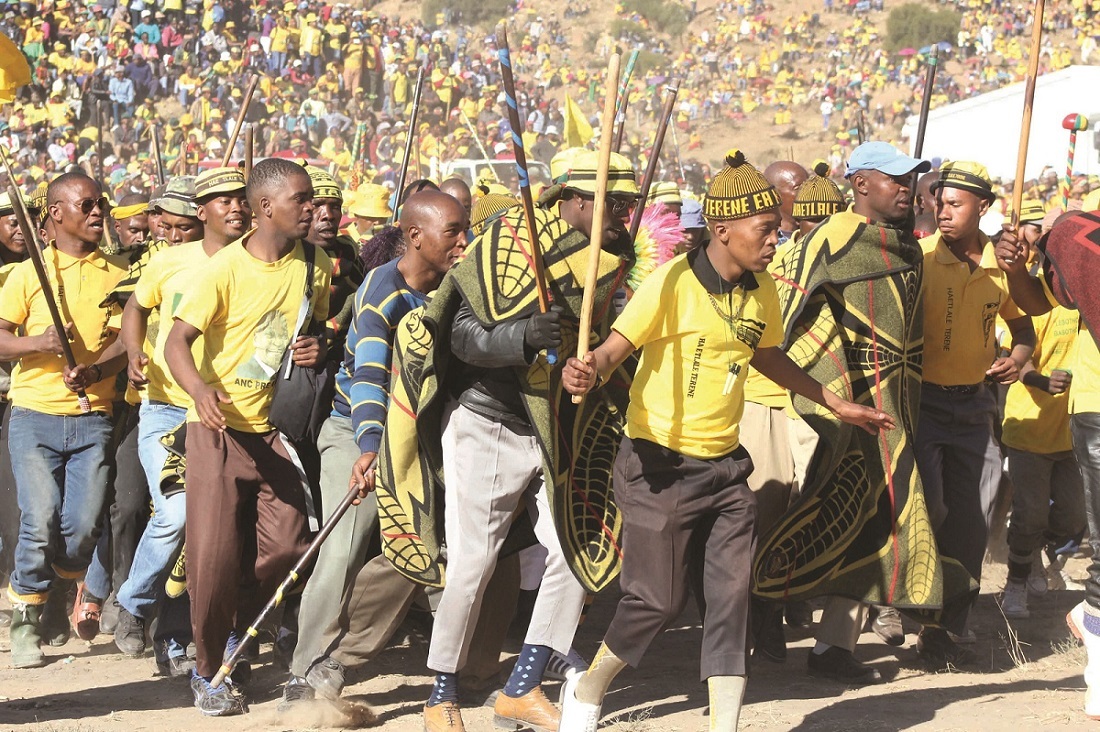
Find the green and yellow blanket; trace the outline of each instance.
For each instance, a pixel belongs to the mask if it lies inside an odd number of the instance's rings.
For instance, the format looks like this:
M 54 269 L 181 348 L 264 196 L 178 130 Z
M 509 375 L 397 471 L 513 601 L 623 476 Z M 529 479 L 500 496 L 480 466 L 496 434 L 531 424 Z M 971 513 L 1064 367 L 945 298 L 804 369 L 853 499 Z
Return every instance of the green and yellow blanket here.
M 954 560 L 940 560 L 912 450 L 919 405 L 923 335 L 921 296 L 923 265 L 922 249 L 910 232 L 870 225 L 866 218 L 845 210 L 833 216 L 781 255 L 773 270 L 779 289 L 785 327 L 785 348 L 792 359 L 833 392 L 852 401 L 883 410 L 895 418 L 897 429 L 875 435 L 837 420 L 823 408 L 799 396 L 793 406 L 821 438 L 800 497 L 774 529 L 760 541 L 754 565 L 755 593 L 771 600 L 800 599 L 831 594 L 916 610 L 935 610 L 956 593 L 966 593 L 973 582 Z
M 463 300 L 485 327 L 536 312 L 537 296 L 522 208 L 508 211 L 471 244 L 464 259 L 447 276 L 425 307 L 411 312 L 398 324 L 394 347 L 390 402 L 379 460 L 377 494 L 383 551 L 401 573 L 424 585 L 441 586 L 446 578 L 440 559 L 443 518 L 441 419 L 448 392 L 448 374 L 452 359 L 449 345 L 451 325 Z M 588 239 L 551 213 L 536 211 L 539 244 L 553 303 L 564 308 L 558 365 L 552 368 L 542 356 L 529 366 L 515 371 L 527 413 L 541 443 L 549 498 L 563 548 L 578 579 L 591 591 L 600 591 L 617 576 L 621 554 L 621 517 L 611 494 L 612 468 L 622 429 L 630 379 L 622 372 L 576 406 L 561 386 L 561 366 L 568 354 L 575 353 L 584 279 L 588 261 Z M 593 347 L 610 333 L 612 297 L 633 261 L 605 252 L 601 254 L 592 332 Z

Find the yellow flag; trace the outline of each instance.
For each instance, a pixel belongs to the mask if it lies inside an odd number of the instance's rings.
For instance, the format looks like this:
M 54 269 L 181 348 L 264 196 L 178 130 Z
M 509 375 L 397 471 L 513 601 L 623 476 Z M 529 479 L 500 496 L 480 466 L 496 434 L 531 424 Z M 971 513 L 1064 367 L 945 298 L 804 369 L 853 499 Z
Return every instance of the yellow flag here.
M 16 89 L 29 83 L 31 79 L 31 71 L 26 59 L 22 53 L 9 38 L 0 33 L 0 103 L 13 101 Z
M 564 122 L 564 138 L 568 147 L 582 147 L 588 143 L 593 136 L 593 130 L 583 112 L 567 93 L 565 99 Z

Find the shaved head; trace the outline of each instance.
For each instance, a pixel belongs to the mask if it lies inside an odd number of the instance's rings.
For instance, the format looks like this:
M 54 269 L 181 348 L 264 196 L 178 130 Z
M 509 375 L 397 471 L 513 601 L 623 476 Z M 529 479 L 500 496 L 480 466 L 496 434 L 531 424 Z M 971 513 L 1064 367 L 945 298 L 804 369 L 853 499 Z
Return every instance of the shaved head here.
M 464 207 L 453 197 L 437 190 L 427 189 L 410 196 L 401 209 L 400 226 L 408 246 L 403 261 L 413 270 L 429 273 L 426 278 L 438 285 L 438 281 L 461 257 L 465 249 L 469 217 Z M 410 285 L 417 287 L 411 280 Z
M 467 183 L 460 178 L 455 177 L 447 180 L 441 184 L 440 189 L 442 192 L 451 196 L 458 200 L 466 210 L 468 215 L 472 210 L 472 195 L 471 190 Z
M 408 231 L 409 227 L 424 227 L 430 219 L 443 219 L 456 215 L 460 209 L 464 215 L 464 210 L 461 204 L 455 197 L 437 190 L 425 189 L 410 196 L 405 202 L 401 210 L 400 219 L 400 225 L 403 231 Z
M 782 231 L 793 232 L 798 226 L 793 217 L 793 204 L 798 189 L 809 177 L 806 169 L 794 161 L 775 161 L 764 169 L 763 173 L 768 182 L 777 189 L 781 199 Z
M 932 213 L 935 205 L 935 198 L 932 194 L 931 189 L 932 184 L 938 179 L 939 174 L 935 171 L 929 171 L 918 178 L 915 197 L 915 208 L 918 215 L 924 213 Z

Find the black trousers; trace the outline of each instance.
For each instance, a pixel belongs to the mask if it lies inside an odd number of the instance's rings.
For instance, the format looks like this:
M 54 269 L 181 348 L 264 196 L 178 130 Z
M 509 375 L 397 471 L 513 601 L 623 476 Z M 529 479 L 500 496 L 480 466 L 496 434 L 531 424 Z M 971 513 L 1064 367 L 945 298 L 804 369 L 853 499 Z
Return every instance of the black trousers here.
M 751 566 L 755 544 L 756 500 L 746 481 L 754 466 L 744 447 L 716 460 L 699 460 L 647 441 L 624 438 L 614 468 L 614 494 L 623 516 L 624 527 L 621 587 L 624 595 L 604 639 L 611 652 L 632 666 L 637 666 L 650 643 L 682 613 L 691 589 L 705 602 L 700 672 L 702 681 L 712 676 L 745 675 L 750 646 L 748 636 Z
M 8 447 L 8 418 L 10 410 L 10 403 L 4 400 L 0 405 L 0 587 L 6 586 L 8 578 L 14 569 L 14 553 L 20 525 L 20 511 L 18 507 L 16 487 L 10 459 L 10 453 Z

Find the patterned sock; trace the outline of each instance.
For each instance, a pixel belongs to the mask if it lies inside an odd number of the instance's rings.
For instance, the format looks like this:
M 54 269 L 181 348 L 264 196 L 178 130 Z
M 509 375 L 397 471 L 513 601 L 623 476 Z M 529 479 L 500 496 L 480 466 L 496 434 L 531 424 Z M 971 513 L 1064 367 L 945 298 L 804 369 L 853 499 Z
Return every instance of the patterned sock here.
M 427 706 L 435 706 L 444 702 L 458 702 L 458 677 L 457 673 L 437 673 L 432 693 L 427 703 Z
M 512 672 L 503 690 L 504 695 L 514 698 L 522 697 L 540 684 L 548 662 L 553 651 L 550 647 L 541 645 L 533 645 L 524 643 Z
M 1100 635 L 1100 609 L 1092 605 L 1086 601 L 1084 604 L 1084 611 L 1083 623 L 1086 631 L 1094 635 Z

